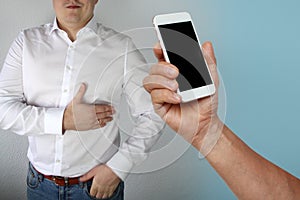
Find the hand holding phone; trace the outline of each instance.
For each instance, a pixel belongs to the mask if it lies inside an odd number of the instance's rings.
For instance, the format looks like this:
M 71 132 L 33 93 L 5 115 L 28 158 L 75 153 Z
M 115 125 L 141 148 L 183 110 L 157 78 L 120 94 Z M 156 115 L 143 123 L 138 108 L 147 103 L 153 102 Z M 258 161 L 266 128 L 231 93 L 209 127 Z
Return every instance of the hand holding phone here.
M 184 12 L 178 13 L 159 15 L 154 17 L 153 21 L 164 55 L 166 61 L 176 66 L 179 70 L 180 75 L 178 76 L 177 80 L 179 84 L 179 90 L 178 92 L 181 96 L 183 102 L 187 102 L 207 96 L 211 95 L 215 93 L 215 87 L 202 52 L 201 46 L 192 21 L 190 14 Z

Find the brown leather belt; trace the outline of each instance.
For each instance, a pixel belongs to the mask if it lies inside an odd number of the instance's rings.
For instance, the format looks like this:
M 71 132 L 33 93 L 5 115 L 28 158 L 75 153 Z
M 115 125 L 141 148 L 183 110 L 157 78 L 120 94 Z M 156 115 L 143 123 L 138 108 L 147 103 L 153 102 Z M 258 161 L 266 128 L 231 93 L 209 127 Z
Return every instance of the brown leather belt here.
M 79 178 L 81 177 L 73 177 L 71 178 L 67 177 L 55 176 L 49 175 L 45 175 L 41 173 L 35 169 L 37 172 L 45 178 L 54 182 L 56 185 L 61 186 L 66 186 L 78 184 L 80 183 Z
M 65 177 L 55 176 L 43 175 L 44 177 L 45 178 L 50 180 L 54 182 L 56 185 L 61 186 L 66 186 L 78 184 L 80 183 L 79 178 L 80 177 L 73 178 Z

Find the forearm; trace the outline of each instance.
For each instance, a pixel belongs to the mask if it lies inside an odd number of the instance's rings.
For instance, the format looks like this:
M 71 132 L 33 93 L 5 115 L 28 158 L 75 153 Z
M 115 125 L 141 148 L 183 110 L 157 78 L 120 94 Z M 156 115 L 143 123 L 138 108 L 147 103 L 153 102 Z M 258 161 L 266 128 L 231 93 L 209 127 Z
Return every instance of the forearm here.
M 9 130 L 15 133 L 20 135 L 33 136 L 37 136 L 46 134 L 59 135 L 62 133 L 62 127 L 61 122 L 62 120 L 63 108 L 50 108 L 38 107 L 27 105 L 16 98 L 8 97 L 4 97 L 0 93 L 0 128 L 5 130 Z
M 225 181 L 231 189 L 237 196 L 240 199 L 300 199 L 300 181 L 296 178 L 265 159 L 252 150 L 231 131 L 228 127 L 224 126 L 222 130 L 222 133 L 217 143 L 211 152 L 208 154 L 207 159 L 212 166 Z
M 145 114 L 139 117 L 133 130 L 129 133 L 129 137 L 123 142 L 118 151 L 107 164 L 114 172 L 116 174 L 123 180 L 125 180 L 127 176 L 131 171 L 133 167 L 142 163 L 148 157 L 151 147 L 156 143 L 159 138 L 161 134 L 161 130 L 163 129 L 164 125 L 163 121 L 156 115 L 152 115 L 148 116 Z

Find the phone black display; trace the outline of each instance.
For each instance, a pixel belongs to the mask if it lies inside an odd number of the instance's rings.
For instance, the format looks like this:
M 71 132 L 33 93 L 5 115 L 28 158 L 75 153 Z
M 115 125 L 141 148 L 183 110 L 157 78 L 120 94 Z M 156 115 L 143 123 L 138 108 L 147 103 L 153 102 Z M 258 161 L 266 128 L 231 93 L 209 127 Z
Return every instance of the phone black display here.
M 170 63 L 176 66 L 179 70 L 179 75 L 177 79 L 179 85 L 179 89 L 181 92 L 192 89 L 201 87 L 212 84 L 212 81 L 202 52 L 195 32 L 191 21 L 187 21 L 185 22 L 174 23 L 168 24 L 158 25 L 159 30 L 169 59 Z

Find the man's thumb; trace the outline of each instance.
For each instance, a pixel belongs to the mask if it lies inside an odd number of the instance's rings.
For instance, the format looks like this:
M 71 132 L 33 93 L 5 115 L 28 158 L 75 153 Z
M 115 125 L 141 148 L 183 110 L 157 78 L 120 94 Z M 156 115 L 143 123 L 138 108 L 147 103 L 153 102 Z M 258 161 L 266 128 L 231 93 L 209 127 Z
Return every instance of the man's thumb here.
M 86 91 L 86 84 L 84 83 L 83 82 L 80 86 L 80 87 L 76 95 L 73 99 L 73 102 L 79 103 L 81 102 Z
M 82 176 L 80 177 L 80 181 L 83 182 L 85 182 L 89 180 L 95 176 L 96 174 L 96 168 L 94 168 Z
M 165 60 L 162 49 L 159 43 L 157 43 L 154 47 L 153 49 L 154 53 L 157 58 L 159 62 L 164 61 L 165 61 Z

